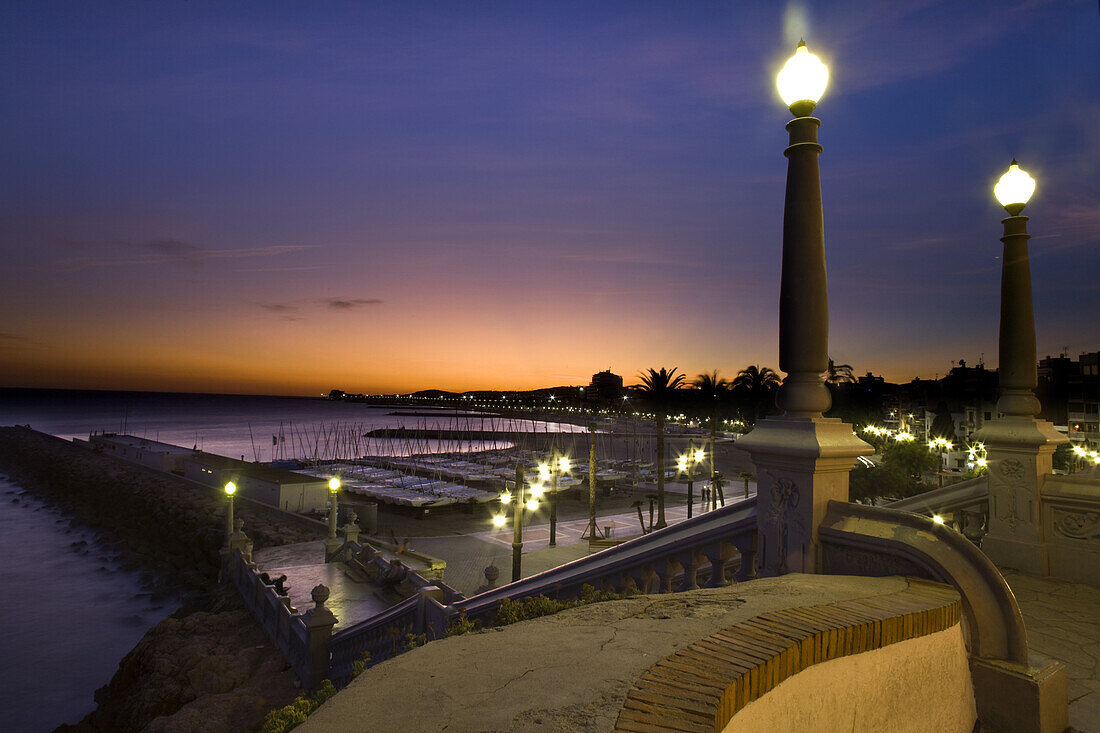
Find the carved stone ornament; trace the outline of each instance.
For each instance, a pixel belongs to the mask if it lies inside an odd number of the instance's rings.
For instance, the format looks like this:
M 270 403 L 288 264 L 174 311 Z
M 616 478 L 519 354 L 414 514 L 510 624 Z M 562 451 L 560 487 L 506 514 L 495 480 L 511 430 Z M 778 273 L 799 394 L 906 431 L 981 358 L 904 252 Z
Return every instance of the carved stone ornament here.
M 800 501 L 800 490 L 790 479 L 780 478 L 773 483 L 769 493 L 771 501 L 765 521 L 765 526 L 776 528 L 776 555 L 768 565 L 768 572 L 778 574 L 788 573 L 789 538 L 792 527 L 797 529 L 800 535 L 805 533 L 801 517 L 795 511 Z
M 1001 462 L 1001 471 L 1002 475 L 1009 479 L 1022 479 L 1024 475 L 1024 468 L 1022 463 L 1018 459 L 1011 458 Z
M 1073 539 L 1091 540 L 1100 538 L 1100 513 L 1094 512 L 1082 512 L 1078 513 L 1055 509 L 1053 515 L 1053 525 L 1056 532 L 1066 537 Z

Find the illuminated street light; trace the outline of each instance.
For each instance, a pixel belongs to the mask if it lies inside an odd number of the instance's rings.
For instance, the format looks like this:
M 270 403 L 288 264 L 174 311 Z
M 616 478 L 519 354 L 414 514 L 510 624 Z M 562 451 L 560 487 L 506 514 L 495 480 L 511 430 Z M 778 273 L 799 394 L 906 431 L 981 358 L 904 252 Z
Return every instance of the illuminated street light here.
M 690 520 L 693 510 L 693 485 L 696 466 L 705 459 L 705 451 L 701 449 L 695 449 L 693 438 L 689 443 L 687 452 L 679 456 L 677 462 L 677 467 L 678 473 L 687 474 L 687 516 Z
M 328 481 L 328 486 L 330 502 L 329 519 L 329 530 L 328 537 L 325 542 L 326 554 L 330 557 L 339 547 L 339 541 L 337 537 L 338 505 L 338 494 L 341 484 L 339 478 L 333 477 Z
M 237 488 L 234 482 L 230 481 L 225 484 L 224 491 L 228 499 L 227 514 L 227 529 L 226 534 L 228 547 L 229 539 L 234 532 L 233 521 L 233 501 Z
M 1027 172 L 1019 168 L 1018 164 L 1014 158 L 1008 171 L 1001 176 L 994 188 L 994 194 L 999 203 L 1013 216 L 1018 216 L 1034 193 L 1036 182 Z
M 523 514 L 524 508 L 532 512 L 538 509 L 539 503 L 533 496 L 525 500 L 525 481 L 523 464 L 518 463 L 516 467 L 514 485 L 510 491 L 508 485 L 499 497 L 502 505 L 511 505 L 513 509 L 513 533 L 512 582 L 518 581 L 521 576 L 522 550 L 522 536 Z M 505 527 L 507 520 L 506 514 L 502 512 L 491 517 L 493 526 L 499 529 Z M 534 484 L 531 488 L 531 493 L 534 494 Z
M 551 483 L 549 500 L 550 504 L 550 522 L 549 547 L 556 547 L 557 502 L 558 486 L 558 474 L 571 472 L 571 461 L 567 456 L 559 455 L 556 445 L 551 448 L 552 453 L 549 461 L 539 465 L 540 482 L 545 482 L 548 476 Z
M 782 99 L 796 117 L 805 117 L 812 113 L 827 86 L 829 75 L 828 69 L 817 56 L 809 52 L 804 41 L 800 40 L 796 52 L 786 63 L 777 76 L 777 88 Z

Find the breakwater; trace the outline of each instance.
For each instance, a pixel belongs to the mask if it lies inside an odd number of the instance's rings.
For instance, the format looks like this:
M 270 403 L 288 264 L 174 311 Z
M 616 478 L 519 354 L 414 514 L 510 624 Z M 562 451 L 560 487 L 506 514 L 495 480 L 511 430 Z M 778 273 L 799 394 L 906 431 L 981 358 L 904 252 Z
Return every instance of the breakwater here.
M 154 626 L 121 662 L 110 683 L 96 692 L 97 709 L 75 726 L 62 726 L 66 730 L 92 731 L 167 730 L 247 730 L 270 708 L 290 701 L 296 692 L 294 676 L 232 590 L 217 588 L 218 554 L 223 539 L 224 501 L 215 490 L 92 452 L 56 438 L 24 428 L 0 427 L 0 471 L 38 500 L 71 518 L 71 522 L 94 533 L 95 544 L 124 568 L 137 570 L 154 596 L 178 599 L 183 605 L 174 615 Z M 315 539 L 324 532 L 265 506 L 240 506 L 247 531 L 258 547 Z M 94 600 L 79 597 L 71 602 L 71 616 L 52 619 L 55 624 L 80 624 L 80 607 Z M 57 553 L 74 551 L 63 545 Z

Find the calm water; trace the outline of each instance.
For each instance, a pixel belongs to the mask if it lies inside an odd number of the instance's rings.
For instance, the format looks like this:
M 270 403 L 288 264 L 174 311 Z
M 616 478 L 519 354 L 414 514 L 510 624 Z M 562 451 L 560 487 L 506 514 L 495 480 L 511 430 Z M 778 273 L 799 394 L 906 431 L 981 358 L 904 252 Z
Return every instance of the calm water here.
M 110 680 L 119 662 L 151 626 L 175 611 L 175 604 L 158 604 L 142 591 L 139 574 L 114 567 L 90 533 L 70 528 L 67 519 L 46 508 L 0 475 L 0 553 L 9 603 L 0 630 L 0 688 L 4 693 L 4 731 L 42 731 L 76 721 L 95 708 L 93 692 Z M 86 437 L 94 431 L 122 432 L 248 460 L 343 455 L 402 455 L 412 452 L 502 447 L 508 443 L 364 439 L 361 434 L 375 428 L 451 428 L 477 430 L 511 429 L 580 431 L 573 425 L 459 416 L 443 410 L 431 417 L 390 416 L 395 408 L 304 398 L 0 389 L 0 425 L 29 424 L 34 429 L 66 438 Z
M 0 474 L 0 555 L 4 560 L 4 581 L 9 600 L 0 627 L 0 682 L 4 702 L 4 731 L 48 731 L 63 723 L 74 723 L 94 709 L 93 691 L 109 682 L 123 656 L 138 642 L 147 629 L 176 610 L 174 604 L 154 601 L 141 587 L 137 573 L 121 571 L 95 544 L 92 533 L 69 527 L 68 519 L 40 504 Z
M 308 398 L 150 393 L 20 390 L 0 390 L 0 425 L 29 424 L 35 429 L 65 438 L 86 437 L 93 432 L 120 432 L 248 460 L 268 461 L 278 458 L 326 458 L 371 455 L 406 455 L 411 452 L 429 452 L 504 447 L 509 444 L 480 441 L 442 441 L 366 438 L 363 434 L 377 428 L 433 428 L 467 430 L 491 430 L 520 429 L 539 431 L 582 432 L 579 426 L 549 422 L 507 419 L 439 410 L 381 407 Z M 391 415 L 393 411 L 431 413 L 428 417 Z

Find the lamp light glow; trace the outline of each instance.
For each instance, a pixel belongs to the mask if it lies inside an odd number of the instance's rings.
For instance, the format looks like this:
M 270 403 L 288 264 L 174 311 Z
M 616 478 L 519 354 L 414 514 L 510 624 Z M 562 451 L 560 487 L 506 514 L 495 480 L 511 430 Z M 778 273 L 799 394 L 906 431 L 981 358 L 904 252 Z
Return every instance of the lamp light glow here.
M 234 482 L 230 481 L 225 484 L 224 489 L 225 493 L 229 496 L 231 496 L 235 494 L 237 488 Z
M 796 116 L 808 116 L 819 101 L 828 83 L 829 73 L 827 68 L 817 56 L 809 52 L 804 41 L 800 41 L 795 53 L 786 63 L 777 76 L 777 88 L 782 99 Z
M 945 521 L 943 517 L 937 514 L 932 516 L 933 522 L 939 525 L 944 525 Z
M 550 470 L 549 465 L 545 463 L 541 463 L 538 467 L 538 471 L 540 480 L 544 482 L 550 479 Z
M 571 463 L 569 458 L 565 456 L 561 456 L 558 461 L 559 465 L 559 470 L 564 473 L 570 472 L 571 468 Z
M 505 525 L 506 519 L 503 514 L 497 514 L 492 517 L 492 522 L 495 527 L 500 528 Z
M 500 495 L 500 502 L 502 505 L 506 505 L 510 504 L 512 500 L 512 496 L 510 492 L 505 492 Z
M 539 502 L 533 498 L 526 501 L 526 507 L 529 511 L 533 511 L 537 510 Z
M 531 485 L 530 491 L 533 497 L 538 497 L 543 495 L 545 491 L 544 487 L 541 483 L 537 483 Z
M 705 458 L 705 451 L 701 450 L 696 450 L 695 455 L 695 462 L 703 462 Z
M 330 491 L 335 492 L 339 490 L 341 484 L 338 478 L 333 477 L 329 480 L 328 485 Z
M 1001 176 L 994 188 L 994 194 L 999 203 L 1013 216 L 1019 215 L 1033 194 L 1036 186 L 1035 180 L 1025 171 L 1020 168 L 1014 158 L 1007 172 Z

